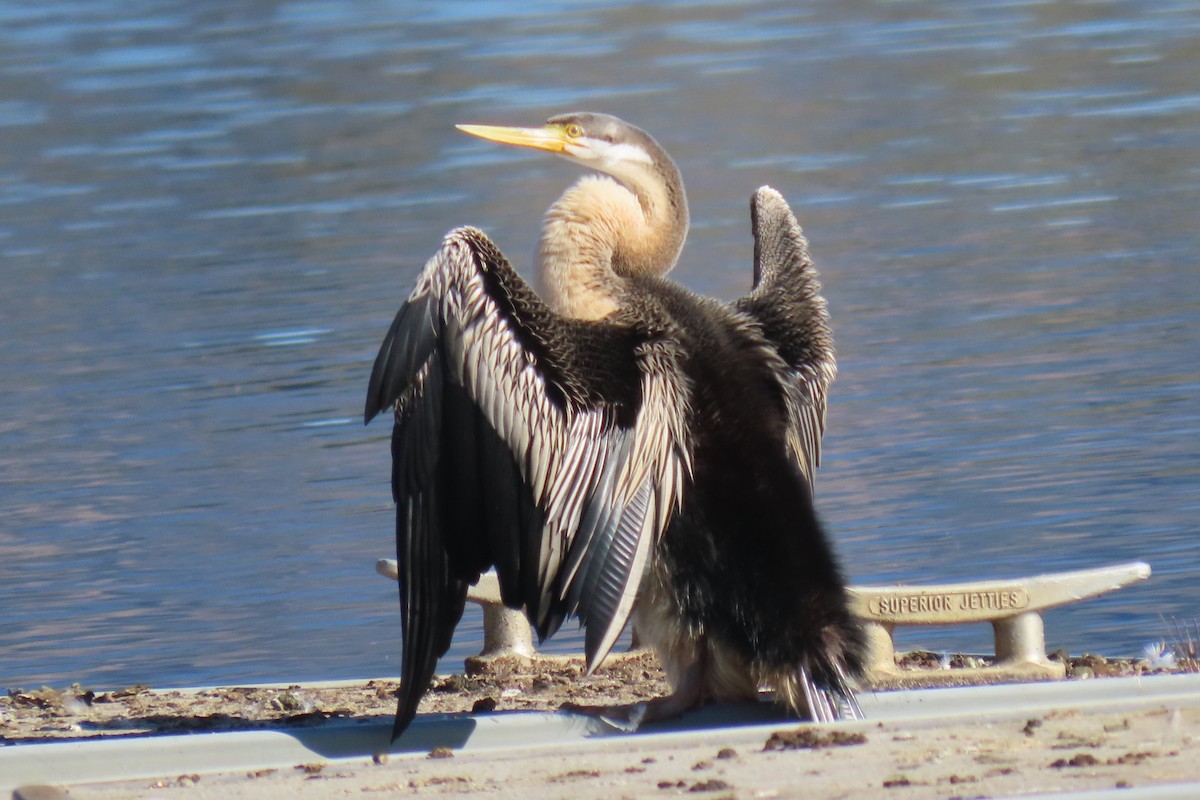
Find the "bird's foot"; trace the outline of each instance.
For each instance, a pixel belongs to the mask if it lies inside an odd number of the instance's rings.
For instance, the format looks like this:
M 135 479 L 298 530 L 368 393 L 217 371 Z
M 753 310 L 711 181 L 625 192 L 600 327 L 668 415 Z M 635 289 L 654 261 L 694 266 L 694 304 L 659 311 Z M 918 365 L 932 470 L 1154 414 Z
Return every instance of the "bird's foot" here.
M 677 693 L 637 703 L 607 706 L 566 703 L 561 706 L 560 710 L 596 717 L 607 724 L 620 730 L 628 732 L 636 731 L 644 724 L 675 718 L 689 711 L 702 707 L 704 703 L 696 693 L 691 692 Z
M 673 681 L 673 692 L 668 695 L 637 703 L 611 706 L 594 706 L 565 703 L 560 709 L 594 716 L 611 726 L 623 731 L 632 732 L 645 724 L 675 718 L 689 711 L 702 708 L 706 701 L 703 677 L 703 659 L 693 659 L 679 670 L 678 680 Z
M 637 730 L 644 720 L 646 703 L 637 703 L 617 705 L 593 705 L 572 703 L 568 702 L 560 705 L 560 711 L 564 711 L 594 717 L 619 730 L 627 732 L 632 732 Z

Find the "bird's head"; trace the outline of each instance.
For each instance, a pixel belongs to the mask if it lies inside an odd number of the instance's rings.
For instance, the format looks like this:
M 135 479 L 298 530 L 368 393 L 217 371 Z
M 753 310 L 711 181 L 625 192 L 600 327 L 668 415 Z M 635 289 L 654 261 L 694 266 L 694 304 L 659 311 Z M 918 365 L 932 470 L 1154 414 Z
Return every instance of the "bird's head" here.
M 477 125 L 456 125 L 460 131 L 495 142 L 526 147 L 556 154 L 590 169 L 610 175 L 637 192 L 648 180 L 663 180 L 663 173 L 669 171 L 677 175 L 677 169 L 668 155 L 648 133 L 614 116 L 591 112 L 574 112 L 551 117 L 542 128 L 524 128 Z

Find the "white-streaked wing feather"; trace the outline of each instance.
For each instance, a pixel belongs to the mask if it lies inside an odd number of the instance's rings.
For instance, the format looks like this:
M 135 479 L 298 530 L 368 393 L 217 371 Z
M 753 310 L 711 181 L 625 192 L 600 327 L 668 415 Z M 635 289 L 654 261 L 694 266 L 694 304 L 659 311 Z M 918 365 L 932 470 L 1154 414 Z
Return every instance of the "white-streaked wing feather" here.
M 650 551 L 679 505 L 687 463 L 686 397 L 670 347 L 645 346 L 627 354 L 640 376 L 640 404 L 631 427 L 618 425 L 616 409 L 604 403 L 563 403 L 563 390 L 526 347 L 513 307 L 506 306 L 485 272 L 496 269 L 479 250 L 484 235 L 469 228 L 452 232 L 422 272 L 406 309 L 427 306 L 434 342 L 427 369 L 444 369 L 445 378 L 461 388 L 508 449 L 544 521 L 535 543 L 519 542 L 519 552 L 538 552 L 537 565 L 523 564 L 521 570 L 535 569 L 540 596 L 530 614 L 545 617 L 548 603 L 566 604 L 566 612 L 577 614 L 585 627 L 589 665 L 594 667 L 606 654 L 627 621 Z M 419 375 L 411 355 L 392 353 L 401 374 L 372 379 L 372 391 L 378 393 L 377 383 L 405 386 L 410 407 L 439 401 L 408 389 L 406 381 Z M 392 333 L 414 338 L 400 320 L 402 310 Z M 409 424 L 433 413 L 410 410 Z M 429 469 L 414 456 L 410 470 Z M 501 586 L 517 578 L 501 574 Z

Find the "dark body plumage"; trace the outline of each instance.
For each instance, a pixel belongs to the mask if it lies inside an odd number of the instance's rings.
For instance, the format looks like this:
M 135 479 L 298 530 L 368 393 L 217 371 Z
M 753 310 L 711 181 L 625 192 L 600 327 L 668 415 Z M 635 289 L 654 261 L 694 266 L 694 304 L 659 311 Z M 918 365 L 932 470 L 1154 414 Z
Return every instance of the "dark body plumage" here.
M 703 299 L 667 281 L 649 280 L 642 287 L 646 297 L 657 301 L 674 322 L 673 333 L 687 355 L 682 366 L 692 388 L 691 415 L 686 425 L 693 438 L 693 474 L 684 491 L 683 503 L 658 545 L 658 561 L 680 615 L 695 632 L 703 632 L 763 673 L 792 671 L 804 664 L 822 685 L 839 686 L 844 679 L 827 653 L 840 653 L 843 665 L 858 672 L 860 643 L 846 606 L 843 583 L 814 511 L 810 485 L 801 466 L 788 451 L 789 416 L 779 357 L 752 319 L 714 301 Z
M 406 728 L 462 613 L 468 585 L 494 565 L 506 605 L 525 609 L 541 638 L 552 635 L 569 615 L 583 624 L 589 669 L 601 662 L 632 613 L 640 635 L 659 652 L 675 692 L 667 699 L 623 711 L 630 721 L 678 713 L 710 699 L 752 700 L 760 682 L 768 682 L 788 706 L 822 720 L 858 714 L 848 680 L 861 668 L 861 634 L 846 608 L 844 585 L 813 509 L 810 482 L 818 460 L 826 391 L 835 369 L 827 316 L 804 238 L 782 197 L 764 186 L 751 199 L 755 244 L 755 291 L 731 306 L 698 296 L 657 275 L 616 269 L 617 257 L 602 265 L 604 314 L 583 320 L 557 313 L 531 290 L 481 231 L 453 230 L 424 271 L 386 336 L 370 378 L 365 418 L 395 407 L 392 446 L 404 651 L 395 734 Z M 580 183 L 556 207 L 560 212 L 575 190 L 613 192 L 615 187 Z M 596 114 L 557 118 L 592 124 Z

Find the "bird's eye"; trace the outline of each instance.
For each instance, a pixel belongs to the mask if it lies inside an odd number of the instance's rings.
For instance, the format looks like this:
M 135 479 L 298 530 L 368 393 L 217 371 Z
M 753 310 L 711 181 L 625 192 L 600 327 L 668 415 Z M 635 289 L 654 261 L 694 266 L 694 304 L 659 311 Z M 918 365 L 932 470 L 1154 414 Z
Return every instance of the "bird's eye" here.
M 583 129 L 578 123 L 574 123 L 566 125 L 565 132 L 568 137 L 574 139 L 581 137 L 583 134 Z

